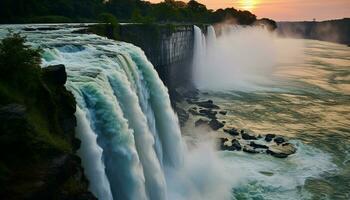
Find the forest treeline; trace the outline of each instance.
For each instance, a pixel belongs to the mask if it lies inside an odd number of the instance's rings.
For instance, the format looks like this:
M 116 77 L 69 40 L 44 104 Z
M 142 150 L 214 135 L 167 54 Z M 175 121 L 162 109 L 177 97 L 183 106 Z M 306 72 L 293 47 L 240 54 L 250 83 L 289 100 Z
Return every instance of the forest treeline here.
M 243 11 L 233 8 L 229 8 L 214 10 L 209 9 L 204 5 L 192 0 L 187 3 L 180 1 L 170 0 L 166 0 L 160 3 L 151 3 L 147 1 L 137 0 L 48 0 L 0 0 L 0 23 L 41 23 L 45 22 L 49 23 L 68 22 L 98 22 L 101 15 L 105 16 L 107 12 L 117 18 L 119 22 L 162 23 L 214 23 L 221 22 L 227 19 L 235 19 L 238 24 L 249 25 L 256 21 L 256 16 L 248 11 Z

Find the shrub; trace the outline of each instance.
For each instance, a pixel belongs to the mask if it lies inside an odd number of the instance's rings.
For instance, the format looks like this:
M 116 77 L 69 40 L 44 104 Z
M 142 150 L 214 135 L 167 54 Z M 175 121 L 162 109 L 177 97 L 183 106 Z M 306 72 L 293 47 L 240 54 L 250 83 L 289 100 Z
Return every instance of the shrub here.
M 0 42 L 0 79 L 4 81 L 9 82 L 16 87 L 29 87 L 31 83 L 36 82 L 35 80 L 39 78 L 40 67 L 41 59 L 41 49 L 33 49 L 25 44 L 26 38 L 21 36 L 19 33 L 15 33 L 9 32 L 8 36 Z

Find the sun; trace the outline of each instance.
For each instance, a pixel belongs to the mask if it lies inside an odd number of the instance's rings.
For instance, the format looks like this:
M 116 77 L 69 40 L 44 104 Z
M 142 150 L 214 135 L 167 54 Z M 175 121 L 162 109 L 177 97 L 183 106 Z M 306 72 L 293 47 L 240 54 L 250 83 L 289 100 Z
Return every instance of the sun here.
M 240 0 L 239 5 L 240 3 L 240 8 L 242 9 L 251 11 L 254 10 L 259 2 L 258 1 L 260 0 Z

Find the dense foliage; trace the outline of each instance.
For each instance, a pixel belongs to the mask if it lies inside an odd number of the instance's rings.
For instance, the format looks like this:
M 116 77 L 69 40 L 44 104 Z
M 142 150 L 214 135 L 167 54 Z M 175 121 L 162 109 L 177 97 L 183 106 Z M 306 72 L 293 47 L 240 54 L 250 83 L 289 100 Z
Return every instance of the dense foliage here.
M 107 1 L 103 0 L 0 0 L 0 23 L 41 22 L 84 22 L 99 21 L 99 16 L 103 13 L 110 13 L 123 22 L 139 22 L 146 23 L 157 22 L 164 23 L 168 22 L 189 23 L 214 23 L 223 21 L 227 19 L 234 19 L 241 24 L 251 24 L 256 21 L 256 16 L 248 11 L 242 11 L 232 8 L 220 9 L 215 11 L 207 9 L 205 5 L 201 4 L 194 0 L 192 0 L 187 3 L 181 1 L 169 0 L 156 4 L 153 4 L 147 1 L 137 0 L 111 0 Z

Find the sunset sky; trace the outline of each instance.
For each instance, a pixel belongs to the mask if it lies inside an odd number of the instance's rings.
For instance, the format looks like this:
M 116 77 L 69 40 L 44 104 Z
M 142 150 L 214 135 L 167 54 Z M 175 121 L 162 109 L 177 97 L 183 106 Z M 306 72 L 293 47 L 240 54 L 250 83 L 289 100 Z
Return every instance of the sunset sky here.
M 234 7 L 239 9 L 250 10 L 260 18 L 265 17 L 271 18 L 280 21 L 292 21 L 313 20 L 314 18 L 319 21 L 322 20 L 339 18 L 350 17 L 350 0 L 197 0 L 204 4 L 209 8 L 213 9 L 229 7 Z M 160 0 L 151 0 L 151 2 L 160 2 Z

